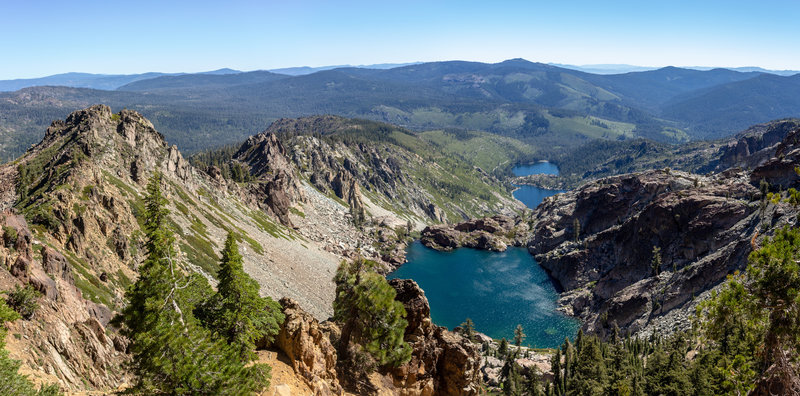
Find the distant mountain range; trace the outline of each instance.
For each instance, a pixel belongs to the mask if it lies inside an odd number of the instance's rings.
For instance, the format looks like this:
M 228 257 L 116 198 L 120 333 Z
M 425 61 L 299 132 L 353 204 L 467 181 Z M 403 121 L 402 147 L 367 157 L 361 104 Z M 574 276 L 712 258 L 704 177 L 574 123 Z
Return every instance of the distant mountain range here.
M 152 79 L 164 76 L 205 75 L 223 75 L 261 72 L 265 71 L 245 72 L 228 68 L 223 68 L 218 70 L 196 73 L 172 73 L 150 72 L 138 74 L 120 75 L 83 73 L 71 72 L 36 78 L 4 80 L 0 80 L 0 91 L 14 91 L 28 87 L 43 86 L 61 86 L 77 88 L 89 88 L 103 90 L 113 90 L 128 84 L 139 81 Z M 374 69 L 387 69 L 415 64 L 418 63 L 386 63 L 381 64 L 352 66 L 348 65 L 313 67 L 308 66 L 273 69 L 267 71 L 273 73 L 295 76 L 310 74 L 320 71 L 346 67 L 352 67 Z
M 600 139 L 615 140 L 642 138 L 671 143 L 728 136 L 754 124 L 781 118 L 800 116 L 800 75 L 784 76 L 758 71 L 721 69 L 701 70 L 672 67 L 618 74 L 599 74 L 518 59 L 493 64 L 459 61 L 421 63 L 395 67 L 384 65 L 338 68 L 315 71 L 311 69 L 242 72 L 228 69 L 192 74 L 159 74 L 119 76 L 61 75 L 41 79 L 48 87 L 30 87 L 0 94 L 0 158 L 13 158 L 42 137 L 41 133 L 52 120 L 62 118 L 75 109 L 99 103 L 141 111 L 173 143 L 189 153 L 239 141 L 279 118 L 329 114 L 387 122 L 417 131 L 436 129 L 485 131 L 518 139 L 541 149 L 549 155 Z M 600 65 L 607 69 L 621 65 Z M 114 89 L 96 89 L 100 85 Z
M 660 67 L 656 67 L 640 66 L 624 64 L 601 64 L 579 65 L 574 65 L 553 63 L 548 64 L 559 67 L 597 74 L 622 74 L 626 73 L 647 71 L 660 69 Z M 755 72 L 766 73 L 784 76 L 788 76 L 800 73 L 798 70 L 772 70 L 759 67 L 713 67 L 691 66 L 686 66 L 681 68 L 704 71 L 722 68 L 735 71 L 744 72 Z
M 246 73 L 263 72 L 263 70 L 248 72 L 227 68 L 197 73 L 172 73 L 150 72 L 138 74 L 123 75 L 80 73 L 66 73 L 36 78 L 4 80 L 0 80 L 0 91 L 15 91 L 26 87 L 43 86 L 63 86 L 77 88 L 88 88 L 106 90 L 113 90 L 134 82 L 166 76 L 195 75 L 222 75 Z M 355 68 L 384 70 L 420 64 L 424 62 L 411 62 L 409 63 L 388 63 L 364 65 L 335 65 L 316 67 L 306 66 L 270 69 L 266 72 L 291 76 L 299 76 L 311 74 L 322 71 L 345 68 Z M 658 67 L 652 67 L 623 64 L 604 64 L 576 65 L 549 63 L 548 65 L 595 74 L 607 75 L 658 70 Z M 789 76 L 800 73 L 794 70 L 771 70 L 758 67 L 746 67 L 722 68 L 691 66 L 683 69 L 706 71 L 716 69 L 724 69 L 741 72 L 757 72 L 785 76 Z

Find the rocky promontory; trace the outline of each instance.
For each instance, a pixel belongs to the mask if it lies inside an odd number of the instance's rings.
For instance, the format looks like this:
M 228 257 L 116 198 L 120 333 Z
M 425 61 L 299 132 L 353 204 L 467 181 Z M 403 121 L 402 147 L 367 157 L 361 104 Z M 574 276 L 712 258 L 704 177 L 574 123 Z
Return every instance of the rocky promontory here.
M 462 247 L 467 247 L 492 251 L 505 251 L 508 246 L 525 246 L 528 239 L 529 225 L 521 216 L 513 216 L 496 215 L 496 216 L 474 219 L 453 225 L 434 225 L 426 227 L 421 234 L 420 242 L 427 247 L 439 250 L 447 251 Z
M 389 282 L 397 293 L 396 300 L 402 302 L 406 311 L 408 324 L 403 337 L 412 349 L 412 356 L 410 361 L 395 368 L 385 368 L 365 377 L 352 378 L 360 371 L 338 360 L 335 347 L 340 334 L 338 324 L 329 321 L 321 322 L 302 310 L 298 304 L 290 299 L 280 300 L 286 319 L 274 344 L 287 355 L 295 371 L 317 395 L 338 395 L 343 393 L 343 384 L 348 384 L 347 390 L 362 394 L 399 394 L 412 396 L 433 395 L 478 395 L 481 378 L 480 368 L 482 360 L 478 346 L 461 335 L 433 324 L 430 317 L 430 307 L 423 291 L 413 280 L 395 279 Z

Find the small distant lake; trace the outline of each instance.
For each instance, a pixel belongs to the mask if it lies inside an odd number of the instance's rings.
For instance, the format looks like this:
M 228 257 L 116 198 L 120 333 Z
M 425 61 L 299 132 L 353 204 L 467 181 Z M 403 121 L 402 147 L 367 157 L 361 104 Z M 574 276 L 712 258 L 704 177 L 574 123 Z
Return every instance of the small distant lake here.
M 556 165 L 546 161 L 542 161 L 533 164 L 521 165 L 515 166 L 512 170 L 513 175 L 518 177 L 538 174 L 559 175 L 559 170 Z
M 573 338 L 581 324 L 576 319 L 568 317 L 556 311 L 558 294 L 550 277 L 524 248 L 510 248 L 504 252 L 494 252 L 465 248 L 460 248 L 450 252 L 440 252 L 423 246 L 418 240 L 407 248 L 407 262 L 386 278 L 413 278 L 425 292 L 431 306 L 431 316 L 434 323 L 452 329 L 471 317 L 477 330 L 497 339 L 503 337 L 513 340 L 513 331 L 517 324 L 521 324 L 527 337 L 523 345 L 539 347 L 558 347 L 566 337 Z
M 513 192 L 513 196 L 531 209 L 535 208 L 547 197 L 560 193 L 565 192 L 565 190 L 553 190 L 540 188 L 535 186 L 525 185 L 517 185 L 518 189 Z M 544 161 L 532 164 L 515 166 L 511 171 L 516 177 L 538 174 L 559 175 L 559 168 L 554 164 Z

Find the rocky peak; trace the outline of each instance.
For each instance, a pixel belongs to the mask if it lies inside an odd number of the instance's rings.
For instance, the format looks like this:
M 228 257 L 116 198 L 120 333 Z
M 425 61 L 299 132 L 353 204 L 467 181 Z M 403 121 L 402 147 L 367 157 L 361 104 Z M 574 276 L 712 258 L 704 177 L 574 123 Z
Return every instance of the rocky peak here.
M 258 183 L 251 185 L 252 192 L 257 196 L 264 197 L 262 204 L 285 225 L 292 226 L 289 216 L 289 208 L 304 199 L 299 178 L 294 166 L 286 155 L 286 150 L 275 134 L 269 131 L 265 131 L 248 139 L 240 148 L 234 156 L 234 160 L 246 164 L 250 170 L 250 174 L 257 178 Z

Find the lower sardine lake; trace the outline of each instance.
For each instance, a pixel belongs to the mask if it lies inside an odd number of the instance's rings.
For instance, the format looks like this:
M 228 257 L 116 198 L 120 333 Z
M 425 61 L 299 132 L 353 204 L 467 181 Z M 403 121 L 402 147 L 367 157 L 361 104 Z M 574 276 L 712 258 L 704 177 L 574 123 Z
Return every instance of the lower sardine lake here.
M 527 337 L 522 345 L 549 348 L 558 347 L 566 337 L 574 337 L 580 325 L 578 320 L 564 315 L 556 311 L 558 295 L 553 281 L 524 248 L 509 248 L 504 252 L 494 252 L 465 248 L 460 248 L 450 252 L 441 252 L 425 247 L 417 240 L 408 247 L 406 257 L 408 262 L 387 277 L 414 279 L 426 293 L 431 309 L 431 316 L 434 323 L 451 329 L 462 324 L 468 317 L 474 322 L 476 330 L 496 339 L 505 337 L 511 342 L 516 324 L 521 324 Z M 535 186 L 522 185 L 514 193 L 515 197 L 533 210 L 545 198 L 563 191 L 543 189 Z M 515 176 L 538 174 L 558 175 L 559 169 L 548 161 L 514 167 L 512 171 Z
M 462 324 L 468 316 L 475 324 L 476 330 L 496 339 L 504 337 L 511 341 L 516 324 L 521 324 L 527 337 L 523 345 L 539 347 L 558 347 L 566 337 L 574 338 L 580 322 L 556 311 L 558 294 L 550 277 L 524 248 L 510 248 L 504 252 L 494 252 L 465 248 L 460 248 L 450 252 L 441 252 L 424 246 L 416 240 L 407 250 L 407 262 L 388 277 L 414 279 L 425 292 L 431 307 L 431 316 L 434 323 L 451 329 Z

